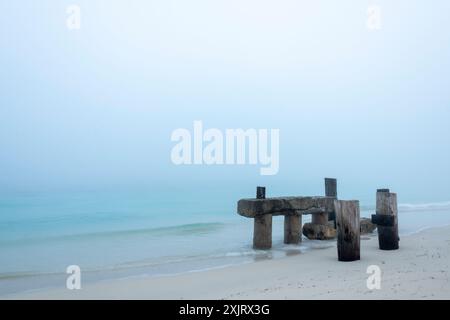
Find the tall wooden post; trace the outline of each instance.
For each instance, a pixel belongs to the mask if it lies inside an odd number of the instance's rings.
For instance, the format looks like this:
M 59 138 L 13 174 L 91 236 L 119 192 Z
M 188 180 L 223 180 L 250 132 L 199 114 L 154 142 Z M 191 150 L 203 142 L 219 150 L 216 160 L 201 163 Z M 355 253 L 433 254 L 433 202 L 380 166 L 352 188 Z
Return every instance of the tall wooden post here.
M 265 191 L 266 193 L 265 187 L 258 186 L 257 189 L 256 194 L 256 198 L 259 199 L 265 199 L 266 195 L 265 197 Z
M 378 189 L 376 196 L 376 215 L 382 218 L 387 215 L 393 223 L 384 223 L 385 225 L 378 224 L 377 227 L 378 231 L 379 247 L 382 250 L 395 250 L 399 248 L 398 224 L 398 220 L 397 197 L 396 193 L 390 193 L 389 189 Z
M 337 196 L 337 179 L 331 178 L 325 178 L 325 196 L 334 197 L 336 198 Z
M 272 246 L 272 214 L 265 214 L 263 215 L 259 215 L 255 216 L 254 221 L 253 247 L 255 249 L 270 249 Z M 265 199 L 265 187 L 257 187 L 257 191 L 256 198 L 259 199 Z
M 331 178 L 325 178 L 325 196 L 337 198 L 337 179 Z M 335 211 L 328 213 L 328 220 L 330 221 L 334 221 L 334 228 L 336 228 L 336 215 Z
M 289 244 L 297 244 L 302 241 L 301 240 L 302 214 L 297 212 L 293 210 L 291 214 L 286 214 L 284 217 L 284 243 Z
M 338 261 L 354 261 L 360 259 L 360 214 L 359 201 L 352 201 L 334 200 L 335 207 L 337 226 L 338 237 L 337 241 L 338 257 Z

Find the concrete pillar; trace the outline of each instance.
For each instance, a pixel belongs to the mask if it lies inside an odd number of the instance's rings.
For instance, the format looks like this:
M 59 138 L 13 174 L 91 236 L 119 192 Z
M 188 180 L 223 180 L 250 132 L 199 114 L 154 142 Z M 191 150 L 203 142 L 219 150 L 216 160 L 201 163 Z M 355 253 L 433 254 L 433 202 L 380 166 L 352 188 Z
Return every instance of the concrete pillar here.
M 297 244 L 302 241 L 301 240 L 302 215 L 294 211 L 290 214 L 284 216 L 284 243 L 289 244 Z
M 326 212 L 324 213 L 316 213 L 312 214 L 312 223 L 314 224 L 327 225 L 328 223 L 328 213 Z
M 270 249 L 272 246 L 272 214 L 265 214 L 256 216 L 255 215 L 254 222 L 253 247 L 255 249 Z M 259 199 L 265 199 L 265 187 L 257 187 L 256 198 Z
M 272 246 L 272 214 L 263 214 L 265 215 L 256 216 L 254 219 L 254 225 L 253 246 L 254 249 L 270 249 Z

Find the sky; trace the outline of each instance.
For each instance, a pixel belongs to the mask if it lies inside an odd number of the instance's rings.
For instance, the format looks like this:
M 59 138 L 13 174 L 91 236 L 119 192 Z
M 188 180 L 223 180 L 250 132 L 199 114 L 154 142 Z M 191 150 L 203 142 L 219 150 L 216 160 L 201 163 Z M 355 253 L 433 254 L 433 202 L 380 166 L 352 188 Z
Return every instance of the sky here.
M 339 178 L 345 197 L 374 193 L 377 187 L 389 187 L 411 202 L 450 200 L 450 19 L 450 1 L 381 1 L 215 0 L 132 1 L 104 0 L 42 1 L 20 0 L 0 2 L 0 191 L 75 188 L 92 188 L 184 185 L 201 191 L 204 186 L 237 184 L 253 186 L 263 184 L 284 192 L 309 184 L 311 191 L 322 190 L 323 176 Z M 232 129 L 237 128 L 280 129 L 280 169 L 275 176 L 261 176 L 258 165 L 175 166 L 171 161 L 172 132 L 181 127 L 192 131 L 195 120 L 200 120 L 205 128 Z M 68 6 L 74 4 L 81 8 L 81 30 L 68 30 L 66 23 Z M 375 5 L 381 9 L 380 30 L 367 28 L 368 8 Z

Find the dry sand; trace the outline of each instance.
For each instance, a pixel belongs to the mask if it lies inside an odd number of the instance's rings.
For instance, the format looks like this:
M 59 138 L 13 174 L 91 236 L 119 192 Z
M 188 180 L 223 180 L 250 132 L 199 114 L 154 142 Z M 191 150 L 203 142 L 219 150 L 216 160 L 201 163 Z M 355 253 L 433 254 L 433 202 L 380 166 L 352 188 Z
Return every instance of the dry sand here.
M 361 260 L 354 262 L 338 262 L 336 247 L 312 250 L 304 253 L 275 260 L 266 260 L 238 266 L 173 276 L 138 278 L 104 281 L 83 286 L 81 290 L 51 289 L 15 295 L 2 298 L 39 299 L 450 299 L 449 267 L 450 263 L 450 227 L 445 227 L 427 230 L 413 235 L 401 237 L 400 250 L 392 251 L 379 251 L 376 236 L 364 237 L 361 241 Z M 366 283 L 369 276 L 366 272 L 369 265 L 377 265 L 382 269 L 381 289 L 368 290 Z

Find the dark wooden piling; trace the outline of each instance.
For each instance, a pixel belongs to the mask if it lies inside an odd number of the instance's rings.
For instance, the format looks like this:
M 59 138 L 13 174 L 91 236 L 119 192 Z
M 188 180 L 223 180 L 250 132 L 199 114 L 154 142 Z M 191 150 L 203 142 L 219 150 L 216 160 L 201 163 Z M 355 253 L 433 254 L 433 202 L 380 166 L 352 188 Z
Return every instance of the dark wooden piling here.
M 272 214 L 264 214 L 255 216 L 254 221 L 253 247 L 255 249 L 270 249 L 272 246 Z M 265 187 L 257 187 L 256 198 L 259 199 L 265 199 Z
M 331 178 L 325 178 L 325 196 L 333 197 L 337 199 L 337 179 Z M 336 215 L 335 211 L 328 213 L 328 220 L 334 222 L 334 228 L 336 228 Z
M 354 261 L 360 259 L 360 214 L 359 201 L 351 201 L 335 200 L 335 207 L 337 227 L 338 237 L 337 241 L 338 257 L 338 261 Z
M 258 186 L 257 189 L 256 194 L 256 198 L 259 199 L 265 199 L 266 197 L 266 191 L 265 187 Z
M 385 215 L 373 214 L 371 219 L 372 223 L 378 226 L 394 226 L 395 224 L 395 220 L 393 215 Z
M 325 178 L 325 195 L 328 196 L 337 198 L 337 180 L 333 178 Z
M 397 197 L 396 193 L 391 193 L 389 189 L 378 189 L 376 196 L 376 215 L 372 219 L 375 223 L 378 222 L 377 226 L 379 243 L 379 248 L 382 250 L 394 250 L 399 249 L 398 222 Z
M 297 212 L 298 211 L 292 211 L 292 213 L 284 215 L 284 243 L 289 244 L 297 244 L 302 241 L 301 240 L 302 217 L 302 214 Z

